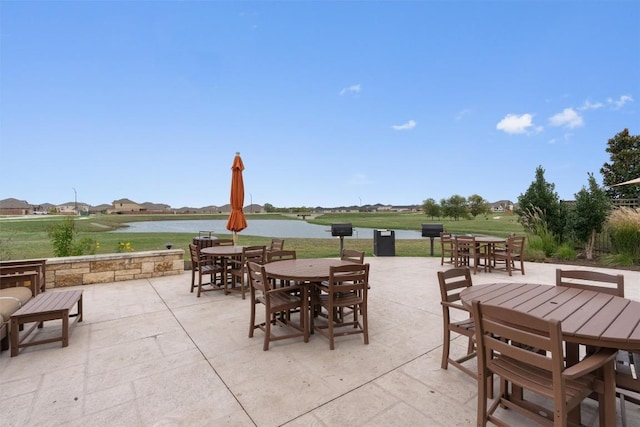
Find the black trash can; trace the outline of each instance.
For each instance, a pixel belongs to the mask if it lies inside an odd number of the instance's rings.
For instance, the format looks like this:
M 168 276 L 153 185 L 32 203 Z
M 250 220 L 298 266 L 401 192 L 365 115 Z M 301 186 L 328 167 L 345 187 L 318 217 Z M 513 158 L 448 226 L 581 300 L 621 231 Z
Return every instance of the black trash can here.
M 374 256 L 395 256 L 395 231 L 393 230 L 376 229 L 374 232 Z

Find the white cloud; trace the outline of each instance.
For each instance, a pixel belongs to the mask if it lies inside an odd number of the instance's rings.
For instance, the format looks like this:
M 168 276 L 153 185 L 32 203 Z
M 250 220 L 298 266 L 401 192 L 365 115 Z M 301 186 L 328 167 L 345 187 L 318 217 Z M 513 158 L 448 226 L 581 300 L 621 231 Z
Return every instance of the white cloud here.
M 633 102 L 634 100 L 631 96 L 627 95 L 621 95 L 618 100 L 613 100 L 615 99 L 609 98 L 607 99 L 607 103 L 611 105 L 616 109 L 619 109 L 623 107 L 626 103 Z
M 407 123 L 399 125 L 394 125 L 391 127 L 395 130 L 410 130 L 416 127 L 417 123 L 413 120 L 409 120 Z
M 584 102 L 582 106 L 577 109 L 580 110 L 593 110 L 603 108 L 604 104 L 600 102 L 597 102 L 593 103 L 588 100 Z
M 497 129 L 509 134 L 519 134 L 526 133 L 529 128 L 533 126 L 533 115 L 526 113 L 521 115 L 511 114 L 507 114 L 496 126 Z
M 562 112 L 557 114 L 553 116 L 549 119 L 551 125 L 558 127 L 565 127 L 571 129 L 583 126 L 584 122 L 582 117 L 576 111 L 571 108 L 565 108 Z
M 342 96 L 348 93 L 359 93 L 361 90 L 361 85 L 359 84 L 356 84 L 352 85 L 342 89 L 339 94 Z

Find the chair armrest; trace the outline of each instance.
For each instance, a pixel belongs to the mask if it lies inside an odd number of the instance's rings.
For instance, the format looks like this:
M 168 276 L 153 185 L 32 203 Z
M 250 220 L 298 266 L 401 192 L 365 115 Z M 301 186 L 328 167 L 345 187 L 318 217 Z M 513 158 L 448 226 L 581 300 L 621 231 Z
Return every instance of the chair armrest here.
M 470 311 L 461 304 L 443 301 L 441 301 L 441 304 L 446 307 L 457 309 L 463 311 L 468 312 Z
M 617 350 L 615 349 L 600 348 L 596 353 L 585 358 L 577 364 L 567 368 L 563 372 L 564 376 L 569 379 L 574 379 L 591 372 L 611 362 L 616 359 Z
M 280 293 L 282 292 L 287 293 L 291 291 L 299 290 L 302 291 L 304 286 L 303 285 L 291 284 L 293 285 L 280 286 L 276 288 L 272 288 L 265 293 L 271 294 Z

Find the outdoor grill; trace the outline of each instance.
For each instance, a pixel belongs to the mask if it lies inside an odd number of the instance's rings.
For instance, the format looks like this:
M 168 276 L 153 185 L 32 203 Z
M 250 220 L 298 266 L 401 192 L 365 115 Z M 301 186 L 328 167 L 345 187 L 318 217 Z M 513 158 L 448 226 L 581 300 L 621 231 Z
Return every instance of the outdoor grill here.
M 439 224 L 431 223 L 426 224 L 422 223 L 422 237 L 430 237 L 430 256 L 434 256 L 434 237 L 440 237 L 440 233 L 444 231 L 443 224 Z
M 422 224 L 422 237 L 439 237 L 441 232 L 443 232 L 443 224 L 439 224 L 432 223 L 428 224 Z
M 353 234 L 353 228 L 351 223 L 337 223 L 335 224 L 331 224 L 331 230 L 332 236 L 337 236 L 341 237 L 348 236 L 352 236 Z

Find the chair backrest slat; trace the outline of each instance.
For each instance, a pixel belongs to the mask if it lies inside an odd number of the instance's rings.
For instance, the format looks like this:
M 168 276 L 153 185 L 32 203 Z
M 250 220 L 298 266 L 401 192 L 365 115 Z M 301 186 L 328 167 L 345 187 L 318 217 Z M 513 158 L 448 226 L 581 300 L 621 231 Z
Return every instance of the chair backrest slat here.
M 585 270 L 568 270 L 556 269 L 556 286 L 562 286 L 594 291 L 624 297 L 624 276 L 621 274 L 609 274 L 595 271 Z
M 295 250 L 277 250 L 273 251 L 267 251 L 266 254 L 267 258 L 267 262 L 274 262 L 278 261 L 296 259 L 297 257 Z
M 363 264 L 364 262 L 364 258 L 365 254 L 364 252 L 351 249 L 343 249 L 341 255 L 341 260 L 353 262 L 359 264 Z
M 470 270 L 469 268 L 454 268 L 444 271 L 439 271 L 437 274 L 440 286 L 441 300 L 443 302 L 455 302 L 460 300 L 460 292 L 468 287 L 472 286 L 472 282 Z

